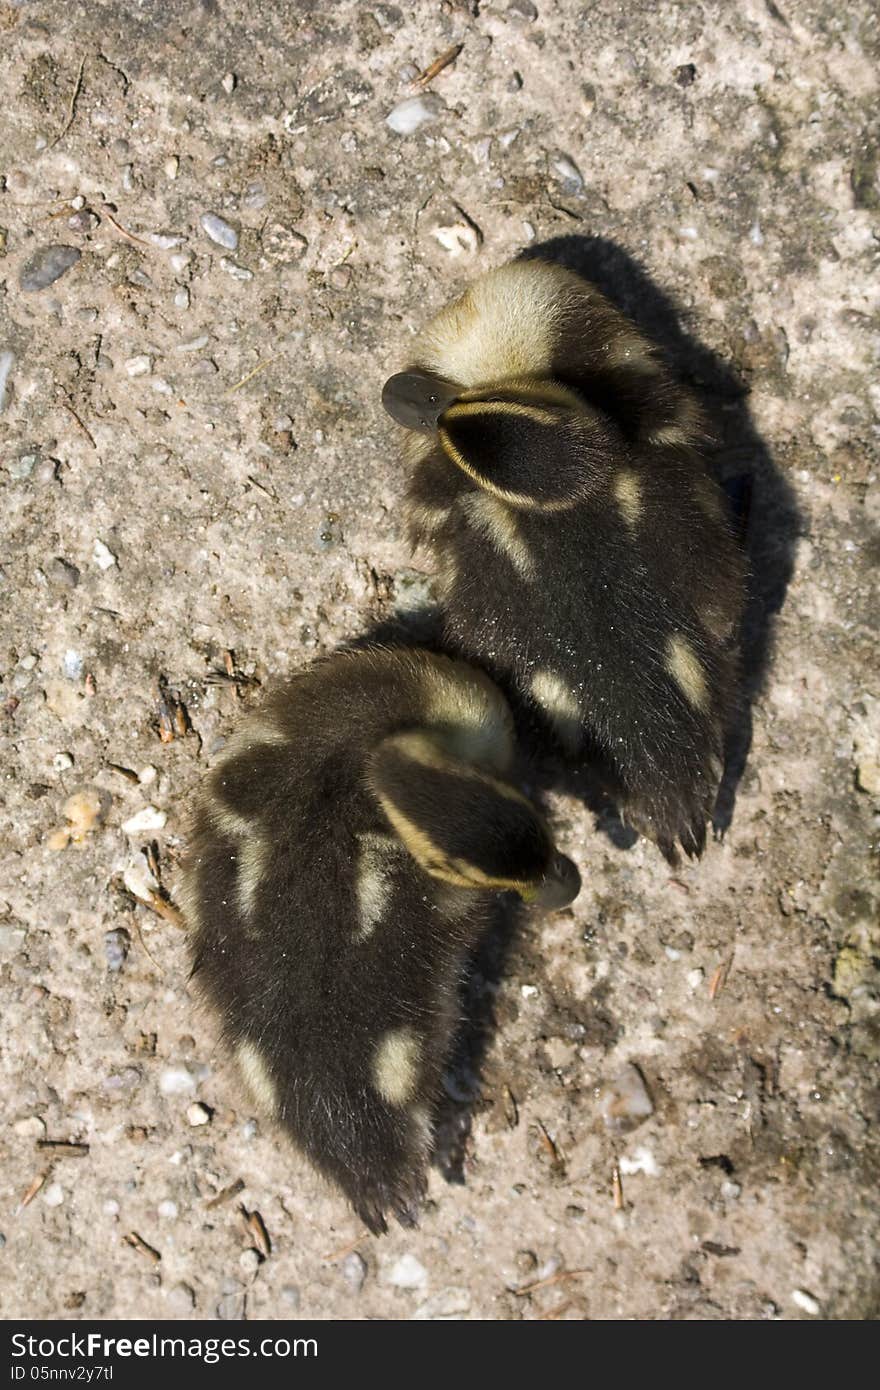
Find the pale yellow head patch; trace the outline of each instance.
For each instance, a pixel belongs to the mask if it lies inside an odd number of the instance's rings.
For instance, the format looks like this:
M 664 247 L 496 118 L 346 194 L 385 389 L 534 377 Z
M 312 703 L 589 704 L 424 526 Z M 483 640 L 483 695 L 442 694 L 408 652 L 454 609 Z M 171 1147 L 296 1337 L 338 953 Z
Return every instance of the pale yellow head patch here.
M 515 512 L 497 497 L 485 492 L 472 492 L 460 498 L 459 505 L 472 526 L 486 535 L 496 550 L 507 558 L 520 576 L 528 581 L 536 577 L 536 563 L 530 548 L 522 534 L 520 523 Z
M 667 640 L 666 663 L 667 669 L 682 691 L 689 703 L 696 709 L 704 710 L 708 703 L 708 689 L 705 672 L 690 643 L 680 634 L 675 634 Z
M 576 751 L 580 744 L 582 729 L 582 713 L 577 693 L 558 675 L 546 669 L 537 671 L 531 681 L 531 696 L 549 719 L 562 743 L 570 751 Z
M 632 531 L 636 528 L 643 514 L 644 508 L 641 482 L 637 475 L 630 470 L 621 470 L 617 475 L 614 481 L 614 492 L 617 503 L 625 523 Z
M 420 1041 L 414 1030 L 405 1027 L 388 1031 L 380 1040 L 374 1053 L 372 1069 L 373 1081 L 376 1090 L 390 1105 L 401 1106 L 406 1104 L 415 1096 L 418 1084 L 421 1049 Z
M 512 716 L 509 707 L 498 689 L 479 671 L 443 659 L 432 662 L 425 684 L 426 707 L 424 721 L 427 726 L 441 726 L 444 745 L 450 754 L 467 762 L 485 765 L 500 771 L 506 770 L 512 762 L 514 749 Z
M 235 1050 L 236 1060 L 244 1080 L 253 1098 L 264 1111 L 270 1115 L 275 1115 L 278 1106 L 277 1089 L 263 1057 L 256 1045 L 250 1041 L 245 1041 L 238 1044 Z

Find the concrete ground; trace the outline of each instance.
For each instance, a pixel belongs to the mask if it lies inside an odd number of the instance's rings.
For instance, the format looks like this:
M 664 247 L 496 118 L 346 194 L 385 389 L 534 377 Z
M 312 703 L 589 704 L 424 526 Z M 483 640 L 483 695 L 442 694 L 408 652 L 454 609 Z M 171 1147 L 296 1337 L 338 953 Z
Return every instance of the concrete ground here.
M 0 5 L 0 371 L 3 801 L 0 961 L 3 994 L 2 1309 L 4 1317 L 788 1319 L 877 1317 L 878 956 L 878 408 L 877 16 L 869 0 L 743 0 L 740 4 L 555 0 L 403 4 L 15 0 Z M 183 933 L 171 905 L 189 801 L 222 738 L 265 683 L 426 593 L 428 558 L 408 554 L 399 508 L 405 480 L 378 393 L 417 326 L 479 271 L 542 243 L 585 266 L 654 333 L 711 400 L 722 472 L 753 476 L 749 642 L 754 738 L 727 835 L 700 863 L 672 874 L 652 847 L 617 848 L 577 803 L 556 800 L 560 837 L 586 881 L 573 911 L 526 924 L 506 960 L 473 988 L 497 1023 L 481 1071 L 456 1093 L 473 1111 L 460 1184 L 434 1173 L 422 1229 L 374 1239 L 251 1109 L 216 1045 L 215 1022 L 189 996 Z M 633 1129 L 607 1128 L 602 1097 L 641 1076 L 651 1101 Z M 462 51 L 418 93 L 413 79 L 455 44 Z

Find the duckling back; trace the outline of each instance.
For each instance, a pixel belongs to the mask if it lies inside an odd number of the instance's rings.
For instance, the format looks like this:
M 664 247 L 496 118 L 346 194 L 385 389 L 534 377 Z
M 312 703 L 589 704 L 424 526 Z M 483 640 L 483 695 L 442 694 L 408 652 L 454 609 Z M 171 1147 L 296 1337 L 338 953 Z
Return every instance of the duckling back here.
M 415 753 L 434 762 L 433 776 L 463 768 L 491 791 L 514 755 L 509 712 L 500 694 L 485 678 L 458 663 L 418 652 L 374 650 L 341 654 L 306 671 L 276 691 L 242 727 L 209 777 L 198 808 L 184 876 L 183 899 L 191 933 L 195 980 L 221 1018 L 223 1034 L 254 1097 L 326 1176 L 340 1185 L 371 1230 L 383 1230 L 388 1210 L 405 1223 L 415 1220 L 431 1144 L 431 1114 L 458 1016 L 458 987 L 463 964 L 485 924 L 488 896 L 425 870 L 436 861 L 443 868 L 442 829 L 424 828 L 425 815 L 406 804 L 406 789 L 420 781 L 408 744 L 422 731 Z M 403 805 L 403 838 L 387 810 Z M 418 839 L 419 861 L 406 841 L 409 828 Z M 400 763 L 403 786 L 395 791 Z
M 395 410 L 393 377 L 384 396 L 393 415 L 410 425 L 406 448 L 413 470 L 407 499 L 413 537 L 432 546 L 438 559 L 448 642 L 534 709 L 569 758 L 597 760 L 628 819 L 674 859 L 676 842 L 693 854 L 701 852 L 721 773 L 725 734 L 737 696 L 736 636 L 744 599 L 744 559 L 701 453 L 702 428 L 696 403 L 675 381 L 658 352 L 596 289 L 568 270 L 538 261 L 521 261 L 491 272 L 438 315 L 417 341 L 406 412 Z M 414 410 L 410 401 L 420 373 L 427 397 L 438 400 L 436 416 Z

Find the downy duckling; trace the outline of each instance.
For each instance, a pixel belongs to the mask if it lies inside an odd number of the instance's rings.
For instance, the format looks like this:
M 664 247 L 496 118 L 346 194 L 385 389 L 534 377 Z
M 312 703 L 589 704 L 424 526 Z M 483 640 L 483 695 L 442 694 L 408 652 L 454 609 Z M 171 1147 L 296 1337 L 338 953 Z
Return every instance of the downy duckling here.
M 597 763 L 625 818 L 675 862 L 677 843 L 690 855 L 701 854 L 723 767 L 724 740 L 737 694 L 736 636 L 744 601 L 745 560 L 730 525 L 723 495 L 705 467 L 700 413 L 692 396 L 676 382 L 658 352 L 590 283 L 553 263 L 516 261 L 484 276 L 433 320 L 417 339 L 411 367 L 386 382 L 382 403 L 407 431 L 409 521 L 413 540 L 431 545 L 439 562 L 447 642 L 536 710 L 569 759 Z
M 460 1016 L 458 991 L 466 960 L 486 926 L 493 895 L 509 891 L 545 909 L 565 906 L 581 885 L 574 863 L 557 852 L 542 816 L 510 780 L 515 750 L 510 710 L 490 680 L 465 664 L 419 650 L 371 648 L 340 653 L 284 683 L 243 725 L 209 776 L 197 809 L 181 886 L 196 983 L 221 1016 L 223 1034 L 255 1099 L 326 1177 L 338 1184 L 372 1232 L 385 1231 L 388 1211 L 406 1225 L 415 1222 L 432 1142 L 432 1111 Z

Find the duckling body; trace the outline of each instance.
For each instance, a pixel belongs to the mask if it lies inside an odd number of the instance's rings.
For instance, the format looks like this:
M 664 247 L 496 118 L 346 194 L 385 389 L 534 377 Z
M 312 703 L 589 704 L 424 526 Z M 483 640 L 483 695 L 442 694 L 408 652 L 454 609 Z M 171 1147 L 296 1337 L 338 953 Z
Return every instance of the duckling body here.
M 466 958 L 485 926 L 492 893 L 507 890 L 551 902 L 568 901 L 577 889 L 577 871 L 555 851 L 541 817 L 508 780 L 514 749 L 510 711 L 492 682 L 463 664 L 417 651 L 371 649 L 344 653 L 316 665 L 281 687 L 244 724 L 208 780 L 197 811 L 182 887 L 197 983 L 221 1016 L 223 1032 L 254 1097 L 326 1176 L 339 1184 L 371 1231 L 384 1230 L 387 1211 L 408 1225 L 415 1220 L 431 1146 L 431 1113 L 459 1015 L 458 988 Z
M 536 260 L 514 262 L 490 273 L 438 315 L 417 340 L 411 369 L 387 382 L 383 399 L 390 413 L 409 430 L 406 449 L 412 472 L 407 501 L 412 537 L 432 547 L 438 559 L 448 642 L 526 702 L 550 728 L 567 758 L 598 762 L 627 819 L 674 860 L 678 843 L 690 854 L 701 853 L 722 770 L 724 737 L 736 697 L 736 636 L 744 599 L 744 560 L 728 519 L 723 496 L 704 465 L 699 409 L 652 346 L 592 285 L 561 267 Z

